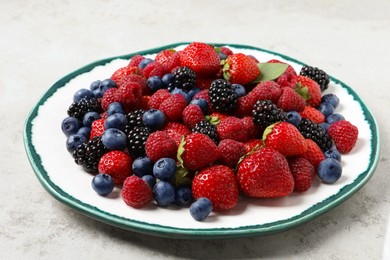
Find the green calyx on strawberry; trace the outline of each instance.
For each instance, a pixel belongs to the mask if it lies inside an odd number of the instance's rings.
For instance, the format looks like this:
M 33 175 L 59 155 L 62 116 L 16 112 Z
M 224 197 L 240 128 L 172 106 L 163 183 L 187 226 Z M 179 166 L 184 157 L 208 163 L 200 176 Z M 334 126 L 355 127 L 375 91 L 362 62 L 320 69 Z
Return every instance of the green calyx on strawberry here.
M 212 116 L 206 115 L 205 118 L 205 120 L 209 122 L 214 125 L 218 125 L 220 122 L 220 120 L 218 116 Z

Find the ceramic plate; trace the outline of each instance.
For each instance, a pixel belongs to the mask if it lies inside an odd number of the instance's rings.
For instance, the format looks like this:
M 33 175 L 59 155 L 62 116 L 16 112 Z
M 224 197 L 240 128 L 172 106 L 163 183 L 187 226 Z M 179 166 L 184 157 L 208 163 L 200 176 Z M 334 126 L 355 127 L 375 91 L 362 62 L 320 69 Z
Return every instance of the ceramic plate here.
M 359 138 L 356 146 L 352 152 L 342 158 L 343 174 L 339 181 L 331 186 L 316 181 L 308 192 L 302 193 L 295 193 L 288 197 L 276 199 L 241 199 L 238 207 L 231 211 L 217 214 L 213 213 L 203 222 L 198 222 L 192 219 L 187 208 L 159 208 L 152 204 L 145 209 L 137 210 L 125 205 L 120 196 L 119 189 L 115 188 L 114 192 L 108 197 L 102 197 L 96 194 L 91 187 L 91 180 L 93 176 L 84 172 L 75 163 L 65 147 L 66 138 L 61 130 L 61 122 L 67 116 L 66 111 L 72 101 L 74 92 L 81 88 L 88 88 L 92 81 L 109 78 L 115 70 L 128 64 L 130 58 L 137 53 L 151 58 L 161 50 L 169 48 L 182 49 L 189 43 L 179 43 L 127 55 L 100 60 L 77 70 L 64 77 L 50 87 L 33 109 L 25 124 L 25 147 L 32 166 L 39 180 L 45 189 L 58 200 L 75 209 L 91 217 L 109 224 L 130 230 L 159 236 L 179 238 L 222 238 L 256 236 L 279 232 L 295 227 L 312 219 L 331 209 L 345 200 L 358 190 L 370 179 L 378 163 L 379 149 L 379 134 L 378 127 L 372 114 L 352 88 L 332 77 L 330 85 L 326 93 L 335 93 L 340 99 L 340 106 L 335 110 L 359 128 Z M 303 63 L 287 56 L 255 47 L 231 44 L 220 44 L 229 46 L 233 51 L 254 55 L 259 61 L 266 61 L 275 58 L 287 62 L 299 71 Z

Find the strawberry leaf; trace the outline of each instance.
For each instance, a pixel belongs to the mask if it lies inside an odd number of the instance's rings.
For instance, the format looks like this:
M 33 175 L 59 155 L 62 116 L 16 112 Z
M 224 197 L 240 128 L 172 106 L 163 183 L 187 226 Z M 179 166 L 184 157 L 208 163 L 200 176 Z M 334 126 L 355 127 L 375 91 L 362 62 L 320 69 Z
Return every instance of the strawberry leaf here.
M 186 143 L 184 135 L 183 135 L 180 143 L 178 147 L 177 156 L 178 161 L 180 164 L 180 166 L 183 166 L 183 159 L 181 157 L 185 150 L 184 146 L 185 146 Z
M 253 81 L 250 83 L 259 83 L 265 81 L 275 80 L 276 79 L 285 72 L 288 66 L 288 64 L 280 63 L 258 63 L 257 65 L 261 72 L 259 76 Z

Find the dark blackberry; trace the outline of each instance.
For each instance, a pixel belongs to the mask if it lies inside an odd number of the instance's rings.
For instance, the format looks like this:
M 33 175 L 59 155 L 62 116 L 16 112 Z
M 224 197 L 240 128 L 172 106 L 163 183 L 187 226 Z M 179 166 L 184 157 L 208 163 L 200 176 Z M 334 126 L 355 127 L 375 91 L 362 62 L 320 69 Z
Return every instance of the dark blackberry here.
M 305 138 L 308 138 L 314 141 L 320 147 L 322 151 L 326 151 L 330 149 L 332 146 L 332 141 L 330 137 L 326 131 L 320 125 L 315 123 L 309 119 L 303 118 L 300 123 L 298 127 L 298 129 Z
M 231 112 L 236 108 L 238 96 L 237 95 L 233 89 L 230 83 L 223 79 L 217 79 L 212 82 L 208 92 L 209 95 L 212 108 L 216 111 L 223 112 Z
M 192 130 L 193 133 L 201 133 L 206 135 L 210 137 L 210 139 L 214 141 L 214 143 L 218 144 L 218 140 L 219 140 L 217 133 L 217 129 L 215 125 L 208 121 L 204 120 L 203 120 L 196 124 Z
M 187 67 L 179 67 L 173 71 L 173 86 L 177 88 L 180 88 L 184 90 L 188 91 L 194 87 L 196 83 L 196 75 L 194 71 Z
M 321 91 L 323 91 L 327 89 L 330 81 L 329 77 L 326 72 L 316 67 L 313 67 L 305 65 L 306 66 L 303 66 L 300 72 L 300 75 L 309 77 L 318 83 L 321 89 Z
M 269 100 L 260 100 L 255 103 L 255 104 L 252 111 L 254 123 L 261 126 L 265 128 L 274 123 L 287 120 L 287 115 L 283 110 L 279 108 L 273 103 Z
M 100 102 L 95 98 L 89 98 L 91 99 L 84 98 L 77 102 L 73 102 L 69 107 L 67 112 L 69 116 L 72 116 L 76 118 L 81 121 L 83 120 L 84 115 L 88 112 L 95 111 L 93 112 L 102 113 L 103 111 Z
M 147 139 L 151 133 L 151 132 L 150 128 L 146 127 L 136 126 L 128 133 L 128 137 L 127 146 L 129 153 L 136 158 L 145 155 L 145 144 Z
M 101 140 L 101 139 L 102 138 L 97 136 L 87 142 L 80 145 L 77 148 L 73 153 L 73 157 L 76 163 L 76 164 L 81 165 L 86 172 L 96 174 L 94 173 L 98 173 L 98 166 L 100 158 L 108 151 L 104 146 Z
M 135 110 L 127 114 L 127 124 L 125 128 L 125 133 L 128 135 L 131 130 L 135 128 L 133 127 L 140 126 L 138 127 L 144 126 L 142 119 L 142 117 L 145 112 L 145 110 L 143 109 L 137 109 L 139 110 Z

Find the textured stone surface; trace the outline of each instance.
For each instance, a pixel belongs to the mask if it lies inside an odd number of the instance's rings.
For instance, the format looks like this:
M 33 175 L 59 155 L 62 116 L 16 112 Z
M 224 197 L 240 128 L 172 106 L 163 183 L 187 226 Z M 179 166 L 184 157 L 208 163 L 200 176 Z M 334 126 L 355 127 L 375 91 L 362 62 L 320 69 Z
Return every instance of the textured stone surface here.
M 390 123 L 388 119 L 390 54 L 390 2 L 385 0 L 373 1 L 294 1 L 294 5 L 283 1 L 205 1 L 56 1 L 16 1 L 2 1 L 0 12 L 1 57 L 0 68 L 0 113 L 1 153 L 0 160 L 2 180 L 0 184 L 0 259 L 125 259 L 196 258 L 333 259 L 381 259 L 390 209 L 389 174 L 389 135 Z M 46 192 L 33 173 L 24 151 L 22 130 L 25 118 L 42 94 L 59 78 L 84 65 L 98 59 L 128 53 L 174 42 L 196 41 L 239 43 L 257 46 L 283 53 L 327 70 L 329 74 L 341 79 L 354 88 L 377 118 L 381 130 L 382 150 L 379 165 L 371 180 L 356 194 L 336 208 L 308 223 L 288 231 L 263 237 L 205 241 L 163 239 L 126 231 L 103 224 L 76 212 L 57 201 Z

